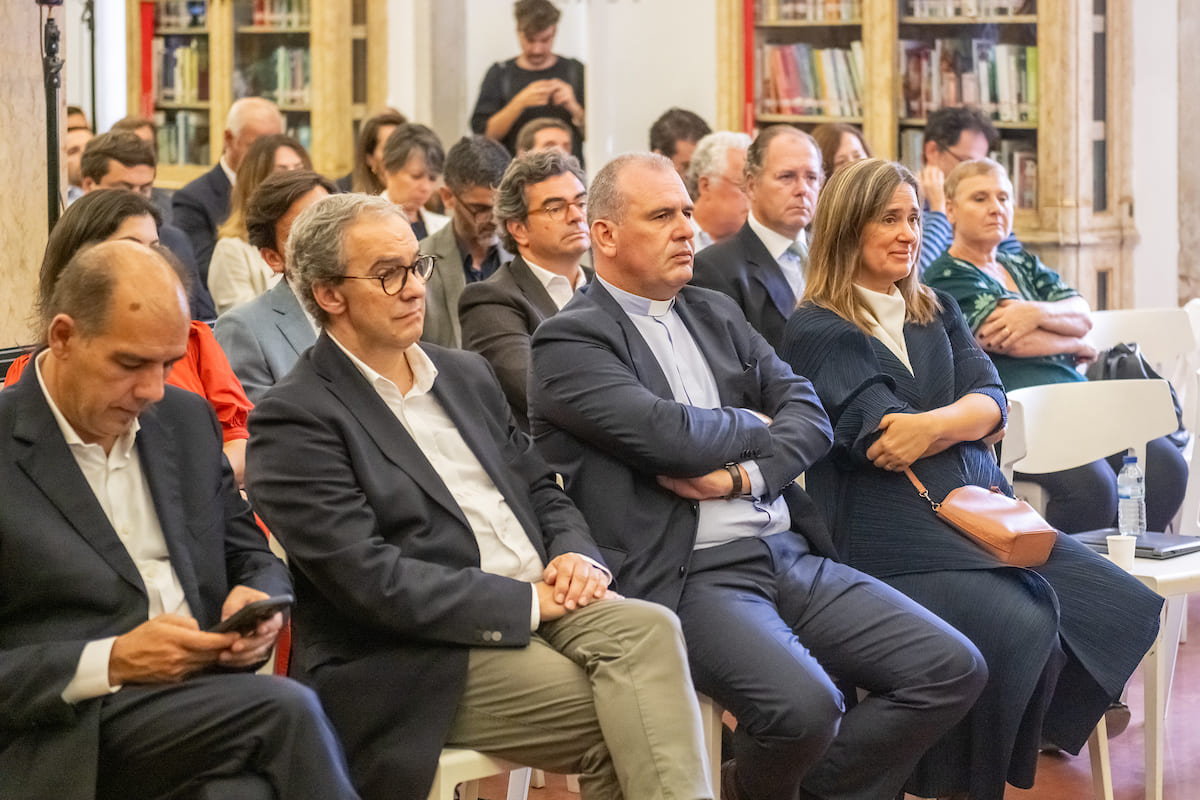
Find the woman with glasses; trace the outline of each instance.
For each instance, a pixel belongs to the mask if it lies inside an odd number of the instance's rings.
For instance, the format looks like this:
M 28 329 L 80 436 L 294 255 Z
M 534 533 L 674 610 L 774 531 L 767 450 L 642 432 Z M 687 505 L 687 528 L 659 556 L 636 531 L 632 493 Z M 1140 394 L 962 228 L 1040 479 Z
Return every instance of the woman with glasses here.
M 253 143 L 238 169 L 236 182 L 232 191 L 230 215 L 218 230 L 219 237 L 214 249 L 208 272 L 208 284 L 218 314 L 250 301 L 275 285 L 280 276 L 266 262 L 257 248 L 249 243 L 246 222 L 246 210 L 254 193 L 266 178 L 275 173 L 302 169 L 311 170 L 312 166 L 308 153 L 298 140 L 284 134 L 275 134 L 261 137 Z

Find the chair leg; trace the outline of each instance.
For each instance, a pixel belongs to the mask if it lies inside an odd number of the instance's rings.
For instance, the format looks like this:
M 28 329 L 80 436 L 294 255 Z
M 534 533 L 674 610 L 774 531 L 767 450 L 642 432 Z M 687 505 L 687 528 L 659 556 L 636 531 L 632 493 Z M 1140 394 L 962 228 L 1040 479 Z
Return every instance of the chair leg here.
M 527 767 L 512 770 L 509 774 L 507 800 L 527 800 L 532 770 Z
M 531 788 L 544 788 L 546 784 L 545 774 L 544 770 L 535 768 L 531 770 L 531 775 L 530 784 Z
M 566 784 L 566 788 L 569 793 L 580 794 L 579 776 L 576 774 L 570 774 L 565 776 Z
M 1113 790 L 1106 720 L 1102 717 L 1088 740 L 1088 746 L 1092 777 L 1094 797 L 1098 800 L 1113 800 Z

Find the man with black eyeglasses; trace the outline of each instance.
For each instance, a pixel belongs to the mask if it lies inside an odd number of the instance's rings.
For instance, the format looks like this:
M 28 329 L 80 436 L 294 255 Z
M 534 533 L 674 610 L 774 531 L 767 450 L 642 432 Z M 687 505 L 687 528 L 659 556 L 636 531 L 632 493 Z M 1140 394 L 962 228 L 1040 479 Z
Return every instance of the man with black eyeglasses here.
M 493 217 L 494 193 L 511 159 L 506 149 L 494 140 L 481 135 L 461 138 L 448 152 L 445 163 L 444 185 L 439 192 L 452 222 L 420 241 L 421 250 L 438 258 L 438 269 L 426 287 L 426 319 L 421 341 L 455 348 L 463 346 L 457 304 L 465 286 L 489 278 L 511 255 L 501 247 L 498 237 L 498 226 Z
M 382 198 L 350 194 L 329 197 L 302 213 L 294 225 L 286 254 L 298 294 L 323 331 L 285 379 L 267 392 L 251 417 L 247 489 L 262 517 L 286 548 L 295 577 L 295 661 L 317 692 L 345 747 L 353 781 L 364 800 L 426 797 L 443 747 L 466 747 L 559 773 L 580 773 L 585 797 L 690 800 L 714 797 L 706 778 L 699 715 L 677 619 L 662 606 L 621 598 L 607 590 L 611 575 L 582 518 L 524 434 L 512 425 L 502 391 L 484 359 L 473 353 L 419 342 L 433 260 L 422 254 L 401 209 Z
M 493 367 L 520 427 L 528 432 L 526 390 L 531 336 L 541 322 L 557 313 L 589 279 L 592 271 L 580 265 L 590 246 L 586 215 L 587 192 L 584 173 L 575 157 L 555 150 L 531 152 L 516 159 L 507 169 L 497 194 L 495 213 L 504 247 L 519 254 L 487 280 L 464 288 L 459 305 L 463 347 L 482 354 Z
M 978 111 L 962 107 L 950 107 L 931 112 L 927 120 L 922 151 L 924 166 L 918 176 L 923 203 L 922 234 L 917 266 L 920 274 L 949 247 L 953 239 L 953 230 L 945 214 L 946 201 L 944 187 L 945 178 L 960 163 L 989 157 L 989 151 L 998 141 L 998 134 L 989 120 Z M 1001 252 L 1020 253 L 1023 247 L 1011 231 L 997 247 Z

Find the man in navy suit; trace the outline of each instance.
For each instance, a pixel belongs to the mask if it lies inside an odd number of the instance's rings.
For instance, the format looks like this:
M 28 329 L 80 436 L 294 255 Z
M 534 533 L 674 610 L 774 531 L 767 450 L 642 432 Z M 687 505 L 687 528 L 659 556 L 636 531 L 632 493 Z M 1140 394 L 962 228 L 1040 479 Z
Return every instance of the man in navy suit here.
M 805 229 L 812 220 L 823 175 L 820 149 L 810 135 L 789 125 L 774 125 L 763 130 L 746 151 L 745 186 L 751 210 L 743 227 L 729 239 L 697 252 L 693 284 L 722 292 L 734 299 L 750 323 L 775 349 L 781 344 L 785 323 L 803 295 L 808 248 Z
M 0 796 L 89 800 L 93 798 L 354 798 L 336 739 L 312 692 L 291 681 L 247 673 L 267 659 L 283 623 L 278 613 L 242 634 L 206 632 L 252 601 L 292 591 L 285 567 L 269 551 L 222 455 L 220 431 L 209 405 L 197 395 L 164 385 L 164 376 L 186 351 L 189 319 L 180 282 L 162 256 L 132 241 L 102 243 L 75 256 L 58 280 L 46 312 L 47 344 L 16 386 L 0 392 L 0 493 L 0 783 Z
M 334 183 L 313 171 L 293 170 L 270 175 L 251 197 L 246 213 L 249 243 L 259 249 L 265 261 L 283 276 L 272 288 L 252 301 L 230 309 L 219 317 L 214 327 L 214 335 L 224 351 L 248 398 L 256 404 L 266 391 L 288 373 L 301 354 L 316 341 L 316 324 L 304 311 L 293 290 L 284 254 L 293 221 L 309 206 L 336 191 Z
M 987 667 L 973 645 L 947 624 L 883 583 L 832 560 L 832 540 L 811 500 L 793 481 L 831 445 L 830 424 L 810 384 L 791 372 L 727 297 L 687 285 L 692 273 L 691 201 L 669 159 L 638 153 L 613 160 L 594 178 L 588 199 L 596 279 L 533 335 L 529 418 L 540 450 L 565 477 L 567 491 L 583 512 L 622 593 L 673 607 L 681 620 L 695 687 L 735 714 L 735 759 L 722 767 L 722 798 L 807 798 L 870 800 L 895 797 L 924 750 L 964 714 L 983 687 Z M 850 711 L 831 675 L 868 692 Z
M 524 435 L 511 424 L 503 394 L 486 362 L 476 354 L 419 342 L 424 318 L 425 283 L 432 270 L 399 206 L 383 198 L 349 194 L 325 198 L 300 216 L 287 252 L 300 296 L 323 329 L 317 342 L 259 404 L 250 420 L 247 487 L 260 513 L 286 549 L 296 578 L 296 661 L 316 690 L 344 743 L 355 784 L 366 800 L 426 797 L 442 746 L 470 747 L 557 772 L 580 773 L 584 795 L 600 798 L 713 798 L 705 773 L 696 697 L 688 680 L 679 622 L 661 606 L 615 597 L 607 589 L 610 575 L 581 517 Z
M 273 102 L 259 97 L 246 97 L 233 102 L 227 115 L 222 158 L 213 168 L 175 192 L 172 198 L 173 221 L 186 235 L 192 244 L 202 282 L 207 285 L 208 268 L 217 237 L 217 229 L 230 214 L 231 190 L 236 180 L 236 173 L 250 147 L 260 136 L 284 133 L 284 119 Z

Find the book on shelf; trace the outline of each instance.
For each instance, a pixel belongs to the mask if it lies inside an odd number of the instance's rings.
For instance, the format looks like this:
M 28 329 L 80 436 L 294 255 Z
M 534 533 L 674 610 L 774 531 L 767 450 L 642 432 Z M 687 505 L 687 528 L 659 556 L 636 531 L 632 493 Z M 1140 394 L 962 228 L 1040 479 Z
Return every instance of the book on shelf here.
M 160 164 L 200 164 L 205 165 L 209 163 L 208 142 L 209 117 L 206 112 L 185 110 L 166 112 L 159 110 L 154 116 L 158 129 L 158 159 Z
M 208 44 L 206 39 L 189 37 L 168 36 L 153 38 L 152 45 L 151 91 L 159 102 L 184 104 L 208 101 Z
M 905 10 L 907 15 L 922 19 L 975 18 L 979 17 L 988 18 L 1036 14 L 1036 0 L 909 0 Z
M 1015 207 L 1021 209 L 1037 209 L 1037 185 L 1038 169 L 1036 152 L 1029 149 L 1018 149 L 1013 154 L 1013 161 L 1011 171 L 1013 186 Z
M 761 67 L 761 112 L 771 114 L 853 117 L 862 115 L 862 81 L 863 71 L 861 42 L 854 42 L 851 48 L 818 48 L 806 43 L 787 45 L 766 45 L 762 48 Z
M 796 21 L 835 22 L 852 22 L 860 20 L 862 16 L 862 0 L 758 0 L 756 11 L 758 20 L 768 23 Z
M 311 19 L 311 0 L 254 0 L 252 12 L 252 22 L 254 26 L 284 29 L 306 27 L 310 25 Z
M 191 28 L 203 28 L 206 24 L 207 3 L 184 0 L 160 0 L 154 4 L 155 16 L 155 27 L 174 29 Z
M 1037 46 L 1006 44 L 980 39 L 940 38 L 932 41 L 901 40 L 899 51 L 903 110 L 906 118 L 923 119 L 931 112 L 945 107 L 966 106 L 979 109 L 992 120 L 1002 122 L 1037 124 L 1039 66 Z

